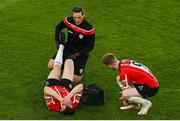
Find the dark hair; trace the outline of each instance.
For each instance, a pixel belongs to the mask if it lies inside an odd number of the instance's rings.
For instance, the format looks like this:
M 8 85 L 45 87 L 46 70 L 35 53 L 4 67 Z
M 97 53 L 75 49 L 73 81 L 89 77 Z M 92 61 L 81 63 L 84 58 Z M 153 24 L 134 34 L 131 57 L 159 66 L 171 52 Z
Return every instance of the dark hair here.
M 64 115 L 73 115 L 74 113 L 74 109 L 70 108 L 72 107 L 67 106 L 65 110 L 63 112 Z
M 73 13 L 77 13 L 82 12 L 83 15 L 84 13 L 84 9 L 81 7 L 77 7 L 77 6 L 73 8 L 72 11 Z

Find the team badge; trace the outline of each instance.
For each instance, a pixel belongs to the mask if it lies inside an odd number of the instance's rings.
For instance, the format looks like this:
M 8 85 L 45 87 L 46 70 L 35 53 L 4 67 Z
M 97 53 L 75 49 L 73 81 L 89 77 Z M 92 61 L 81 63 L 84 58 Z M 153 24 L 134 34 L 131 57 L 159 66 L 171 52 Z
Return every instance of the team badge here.
M 69 88 L 72 89 L 72 84 L 69 84 Z
M 73 32 L 69 30 L 67 31 L 72 34 L 73 34 Z
M 83 71 L 82 67 L 79 71 L 80 75 L 81 73 L 82 75 Z
M 79 34 L 79 38 L 82 39 L 83 37 L 83 35 L 81 34 Z

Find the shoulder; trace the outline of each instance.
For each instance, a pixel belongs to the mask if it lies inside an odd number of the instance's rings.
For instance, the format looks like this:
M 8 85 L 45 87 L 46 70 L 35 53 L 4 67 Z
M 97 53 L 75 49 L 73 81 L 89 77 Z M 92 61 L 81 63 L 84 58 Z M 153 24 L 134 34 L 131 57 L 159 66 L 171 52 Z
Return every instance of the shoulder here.
M 94 28 L 92 24 L 85 19 L 84 19 L 83 23 L 80 25 L 80 29 L 81 27 L 83 31 L 84 29 L 84 33 L 87 35 L 92 35 L 96 33 L 96 29 Z
M 69 16 L 68 17 L 64 17 L 63 20 L 63 21 L 66 25 L 68 23 L 75 24 L 74 19 L 73 21 L 73 17 Z
M 121 61 L 120 70 L 122 72 L 126 72 L 130 70 L 131 66 L 131 64 L 132 60 L 129 60 L 125 59 Z
M 83 28 L 86 30 L 90 30 L 95 29 L 91 23 L 85 19 L 82 24 Z
M 96 31 L 93 27 L 88 21 L 84 20 L 82 24 L 78 26 L 76 25 L 74 19 L 71 17 L 65 17 L 63 20 L 63 21 L 66 25 L 67 27 L 72 29 L 77 32 L 85 35 L 92 35 L 96 33 Z

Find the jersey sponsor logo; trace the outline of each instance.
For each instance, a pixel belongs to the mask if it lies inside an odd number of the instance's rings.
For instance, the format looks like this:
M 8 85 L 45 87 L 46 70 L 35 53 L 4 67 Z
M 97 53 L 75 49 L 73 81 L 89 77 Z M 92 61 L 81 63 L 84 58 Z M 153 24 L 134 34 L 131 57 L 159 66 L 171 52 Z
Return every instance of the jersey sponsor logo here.
M 83 35 L 81 34 L 79 34 L 79 38 L 82 39 L 83 37 Z

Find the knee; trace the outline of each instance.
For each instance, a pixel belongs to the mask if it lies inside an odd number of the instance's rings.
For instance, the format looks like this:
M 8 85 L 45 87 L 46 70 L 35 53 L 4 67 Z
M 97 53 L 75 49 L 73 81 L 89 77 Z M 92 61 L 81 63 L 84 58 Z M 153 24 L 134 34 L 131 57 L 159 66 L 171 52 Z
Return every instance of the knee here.
M 54 59 L 50 59 L 48 63 L 48 69 L 52 70 L 53 68 L 54 63 Z
M 61 67 L 59 65 L 55 65 L 52 70 L 54 72 L 52 73 L 59 74 L 61 73 Z
M 130 97 L 129 92 L 128 94 L 127 90 L 123 90 L 122 92 L 122 96 L 124 100 L 128 100 Z
M 66 59 L 65 62 L 66 63 L 69 65 L 72 65 L 73 64 L 73 60 L 71 59 Z
M 74 75 L 73 78 L 73 83 L 78 83 L 82 80 L 83 76 L 84 75 L 78 76 L 80 75 Z

